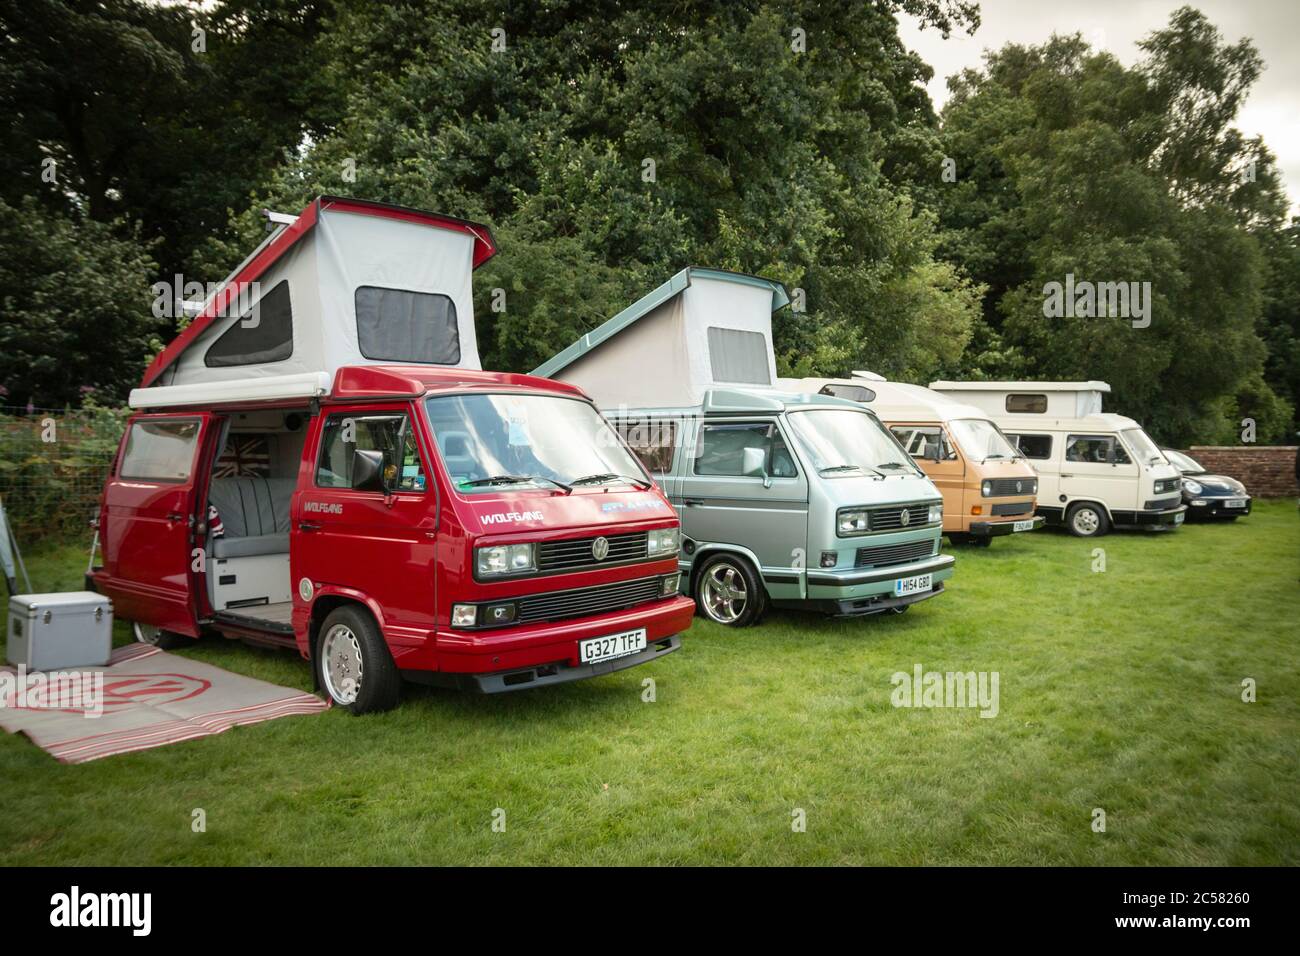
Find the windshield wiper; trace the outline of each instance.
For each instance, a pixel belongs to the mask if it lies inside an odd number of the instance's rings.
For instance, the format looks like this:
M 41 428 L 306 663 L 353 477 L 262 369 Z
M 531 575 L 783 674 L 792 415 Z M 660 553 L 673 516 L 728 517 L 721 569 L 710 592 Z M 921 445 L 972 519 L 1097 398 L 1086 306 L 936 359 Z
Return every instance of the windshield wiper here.
M 473 487 L 497 484 L 517 484 L 537 482 L 548 482 L 563 490 L 567 494 L 572 492 L 572 486 L 547 477 L 538 475 L 531 476 L 511 475 L 497 475 L 459 483 L 461 487 Z
M 878 477 L 884 478 L 883 473 L 869 466 L 863 466 L 855 464 L 841 464 L 839 465 L 829 466 L 819 469 L 819 474 L 824 475 L 836 472 L 855 471 L 869 471 Z
M 881 470 L 892 469 L 902 469 L 907 470 L 909 466 L 896 462 L 885 462 L 878 466 Z
M 651 488 L 653 484 L 644 478 L 640 478 L 614 473 L 599 473 L 578 478 L 571 482 L 572 486 L 601 483 L 606 483 L 619 480 L 632 484 L 643 489 Z

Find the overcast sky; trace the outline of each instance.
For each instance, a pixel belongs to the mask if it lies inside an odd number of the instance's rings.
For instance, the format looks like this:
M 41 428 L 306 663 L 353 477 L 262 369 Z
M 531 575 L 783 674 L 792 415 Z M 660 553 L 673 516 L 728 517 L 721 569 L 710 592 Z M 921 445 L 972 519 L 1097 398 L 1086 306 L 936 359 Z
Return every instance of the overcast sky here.
M 968 66 L 980 66 L 984 49 L 997 49 L 1005 43 L 1039 44 L 1053 33 L 1082 33 L 1094 47 L 1103 47 L 1128 66 L 1140 55 L 1135 43 L 1153 30 L 1166 26 L 1172 12 L 1185 3 L 1154 0 L 980 0 L 981 25 L 973 37 L 957 32 L 945 41 L 935 29 L 920 30 L 913 18 L 900 16 L 901 40 L 936 70 L 928 91 L 938 110 L 947 100 L 946 78 Z M 1266 65 L 1237 119 L 1237 127 L 1248 136 L 1258 134 L 1277 158 L 1295 215 L 1300 208 L 1300 0 L 1190 0 L 1189 4 L 1205 14 L 1230 44 L 1249 36 Z

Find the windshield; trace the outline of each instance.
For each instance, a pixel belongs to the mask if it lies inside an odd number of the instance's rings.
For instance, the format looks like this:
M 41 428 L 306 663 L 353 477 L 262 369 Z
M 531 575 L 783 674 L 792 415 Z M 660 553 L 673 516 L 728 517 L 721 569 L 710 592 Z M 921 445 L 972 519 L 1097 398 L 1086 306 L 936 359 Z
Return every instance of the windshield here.
M 1205 468 L 1188 455 L 1172 450 L 1164 450 L 1163 455 L 1175 468 L 1184 473 L 1204 473 Z
M 1151 464 L 1164 461 L 1164 457 L 1158 447 L 1142 429 L 1138 428 L 1123 430 L 1122 435 L 1137 459 L 1145 464 Z
M 871 415 L 849 409 L 822 409 L 818 410 L 792 412 L 788 417 L 795 435 L 814 469 L 825 474 L 840 472 L 849 475 L 860 473 L 887 475 L 892 474 L 920 474 L 910 457 L 882 424 Z
M 567 487 L 576 482 L 595 486 L 620 482 L 649 484 L 637 463 L 595 409 L 584 401 L 536 394 L 479 394 L 429 397 L 425 406 L 439 452 L 457 489 L 465 493 L 498 492 L 506 488 Z
M 949 430 L 959 446 L 968 457 L 981 461 L 995 459 L 1011 459 L 1021 457 L 1019 453 L 992 422 L 984 419 L 963 419 L 949 422 Z

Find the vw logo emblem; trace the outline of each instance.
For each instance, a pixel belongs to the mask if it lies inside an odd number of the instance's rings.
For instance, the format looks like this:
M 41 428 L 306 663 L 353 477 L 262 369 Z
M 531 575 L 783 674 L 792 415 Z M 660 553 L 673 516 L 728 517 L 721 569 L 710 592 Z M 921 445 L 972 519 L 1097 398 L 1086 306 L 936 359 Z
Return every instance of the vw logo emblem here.
M 596 538 L 592 544 L 591 550 L 593 558 L 597 561 L 602 561 L 607 557 L 609 550 L 609 544 L 608 539 L 602 536 Z
M 908 526 L 910 523 L 910 511 L 907 509 L 902 509 L 900 517 L 900 522 L 901 526 Z
M 1017 493 L 1022 491 L 1022 481 L 1017 481 L 1015 486 Z

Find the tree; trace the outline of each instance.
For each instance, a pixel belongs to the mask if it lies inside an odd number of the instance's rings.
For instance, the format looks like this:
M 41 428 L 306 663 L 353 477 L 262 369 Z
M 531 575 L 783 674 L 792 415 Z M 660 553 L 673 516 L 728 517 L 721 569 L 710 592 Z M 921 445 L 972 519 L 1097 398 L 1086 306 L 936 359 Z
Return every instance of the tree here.
M 1173 444 L 1224 435 L 1243 415 L 1259 419 L 1261 435 L 1275 436 L 1290 415 L 1263 380 L 1265 349 L 1257 330 L 1263 302 L 1263 263 L 1256 234 L 1277 221 L 1286 201 L 1270 156 L 1258 142 L 1247 141 L 1229 126 L 1260 65 L 1249 41 L 1227 46 L 1203 16 L 1185 7 L 1141 44 L 1146 57 L 1131 69 L 1089 47 L 1079 36 L 1054 37 L 1041 47 L 1010 45 L 986 56 L 985 68 L 955 78 L 942 122 L 946 151 L 958 160 L 959 172 L 941 212 L 945 254 L 987 288 L 981 317 L 960 372 L 975 376 L 1104 379 L 1113 385 L 1116 408 L 1144 421 L 1155 435 Z M 1136 291 L 1150 290 L 1150 323 L 1131 315 L 1050 315 L 1049 290 L 1072 279 L 1093 283 L 1137 283 Z

